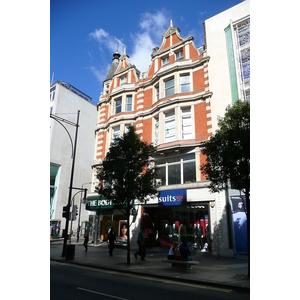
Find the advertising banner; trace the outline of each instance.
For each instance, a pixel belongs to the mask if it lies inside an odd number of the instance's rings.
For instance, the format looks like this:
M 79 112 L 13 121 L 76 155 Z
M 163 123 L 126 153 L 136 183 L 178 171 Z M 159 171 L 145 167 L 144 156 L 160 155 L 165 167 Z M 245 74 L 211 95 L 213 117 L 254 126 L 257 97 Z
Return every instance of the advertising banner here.
M 177 190 L 173 190 L 161 191 L 158 197 L 158 205 L 161 206 L 175 206 L 186 205 L 187 201 L 186 193 L 186 189 L 179 189 Z

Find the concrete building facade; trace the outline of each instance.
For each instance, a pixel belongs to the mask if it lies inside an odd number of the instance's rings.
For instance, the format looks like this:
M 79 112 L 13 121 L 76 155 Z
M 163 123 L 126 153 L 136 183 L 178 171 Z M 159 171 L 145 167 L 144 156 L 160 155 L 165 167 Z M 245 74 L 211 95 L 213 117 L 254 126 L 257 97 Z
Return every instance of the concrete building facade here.
M 246 0 L 204 21 L 205 44 L 205 48 L 210 59 L 208 67 L 210 89 L 213 93 L 211 97 L 211 114 L 212 128 L 214 133 L 218 128 L 218 117 L 223 117 L 227 106 L 235 103 L 235 100 L 250 101 L 250 0 Z M 226 218 L 222 218 L 223 222 L 217 226 L 218 230 L 218 242 L 231 244 L 234 253 L 247 253 L 247 238 L 246 217 L 244 212 L 239 212 L 239 206 L 245 207 L 245 200 L 239 191 L 230 189 L 228 191 L 217 194 L 216 209 L 216 219 L 220 219 L 224 212 L 223 208 L 227 208 L 227 224 L 231 226 L 225 226 Z M 226 236 L 230 237 L 228 242 Z
M 77 118 L 79 110 L 79 124 L 77 140 L 73 181 L 73 187 L 80 188 L 88 188 L 89 191 L 93 189 L 92 185 L 89 183 L 93 181 L 91 166 L 94 157 L 95 139 L 95 126 L 97 122 L 97 111 L 96 106 L 91 103 L 93 99 L 68 83 L 59 81 L 50 86 L 50 116 L 60 117 L 59 122 L 50 117 L 50 232 L 52 224 L 52 235 L 54 238 L 61 237 L 65 226 L 65 218 L 62 217 L 63 207 L 67 205 L 68 201 L 72 162 L 72 154 L 75 144 L 75 133 Z M 80 202 L 83 196 L 78 190 L 72 190 L 72 204 L 77 205 L 80 216 L 80 224 L 86 225 L 89 220 L 90 211 L 85 210 L 85 204 L 81 204 L 81 212 L 79 212 Z M 76 219 L 72 223 L 72 229 L 75 235 L 77 230 L 79 214 Z M 71 221 L 69 227 L 69 233 L 71 228 Z

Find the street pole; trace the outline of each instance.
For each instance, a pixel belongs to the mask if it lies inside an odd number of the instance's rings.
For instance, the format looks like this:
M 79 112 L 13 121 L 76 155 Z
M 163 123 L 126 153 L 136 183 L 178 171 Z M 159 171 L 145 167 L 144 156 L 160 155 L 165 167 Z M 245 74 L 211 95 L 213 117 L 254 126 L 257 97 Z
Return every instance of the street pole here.
M 73 156 L 71 174 L 69 190 L 69 194 L 67 207 L 66 212 L 66 220 L 65 229 L 64 242 L 63 246 L 62 257 L 65 257 L 66 255 L 67 239 L 68 229 L 69 217 L 70 211 L 70 207 L 72 195 L 73 179 L 75 163 L 76 148 L 77 142 L 77 137 L 79 124 L 79 120 L 80 110 L 78 110 L 77 121 L 75 135 L 74 151 Z
M 79 241 L 79 235 L 81 227 L 80 228 L 80 223 L 81 209 L 82 195 L 82 191 L 81 194 L 81 199 L 80 197 L 79 211 L 78 223 L 77 232 L 77 244 Z M 82 184 L 82 189 L 83 191 L 83 186 L 86 184 L 90 184 L 93 182 L 89 182 L 89 183 Z M 85 194 L 87 193 L 87 189 L 85 189 Z

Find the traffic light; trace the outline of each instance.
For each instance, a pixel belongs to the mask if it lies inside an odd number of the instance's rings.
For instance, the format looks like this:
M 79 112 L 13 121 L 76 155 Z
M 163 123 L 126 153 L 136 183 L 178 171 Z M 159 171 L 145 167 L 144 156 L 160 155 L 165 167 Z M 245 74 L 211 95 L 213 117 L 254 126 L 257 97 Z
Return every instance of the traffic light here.
M 74 212 L 74 220 L 76 220 L 78 213 L 78 206 L 76 205 L 75 204 L 73 208 Z
M 63 206 L 63 212 L 62 216 L 65 218 L 67 218 L 67 206 Z
M 77 205 L 73 205 L 72 214 L 71 212 L 71 217 L 72 221 L 76 220 L 76 218 L 78 214 L 78 209 Z

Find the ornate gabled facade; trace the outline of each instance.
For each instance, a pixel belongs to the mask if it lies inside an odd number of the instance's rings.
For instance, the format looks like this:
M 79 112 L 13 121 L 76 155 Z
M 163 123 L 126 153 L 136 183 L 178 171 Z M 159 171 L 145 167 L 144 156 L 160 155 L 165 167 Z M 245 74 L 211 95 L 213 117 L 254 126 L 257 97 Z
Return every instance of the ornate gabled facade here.
M 149 247 L 159 243 L 167 246 L 175 240 L 181 241 L 185 238 L 202 249 L 206 241 L 212 251 L 212 242 L 210 238 L 214 232 L 213 225 L 221 221 L 223 215 L 215 213 L 215 205 L 216 195 L 209 192 L 208 187 L 209 183 L 201 173 L 200 166 L 206 160 L 201 151 L 201 142 L 208 140 L 212 136 L 211 109 L 210 101 L 212 94 L 209 85 L 208 65 L 210 58 L 206 53 L 203 47 L 196 48 L 193 36 L 181 37 L 179 28 L 173 26 L 171 20 L 170 27 L 163 33 L 161 45 L 153 49 L 151 56 L 151 63 L 147 71 L 142 73 L 131 63 L 125 49 L 122 55 L 117 52 L 113 54 L 112 64 L 107 76 L 103 83 L 103 89 L 97 105 L 98 119 L 96 130 L 95 159 L 92 167 L 96 173 L 96 167 L 100 167 L 114 137 L 123 134 L 126 130 L 126 126 L 133 124 L 142 140 L 157 146 L 157 153 L 153 158 L 158 171 L 156 181 L 160 194 L 157 199 L 148 201 L 146 205 L 138 206 L 138 217 L 132 224 L 130 228 L 132 239 L 135 240 L 140 227 L 142 223 Z M 96 194 L 90 194 L 87 209 L 96 211 L 96 225 L 101 240 L 106 239 L 108 228 L 113 225 L 120 236 L 120 224 L 124 223 L 123 216 Z M 199 232 L 203 232 L 203 238 L 199 238 Z M 99 227 L 97 219 L 102 220 Z
M 134 124 L 142 139 L 157 146 L 160 153 L 186 149 L 190 147 L 194 148 L 211 135 L 210 100 L 211 93 L 209 89 L 207 66 L 209 59 L 204 53 L 200 54 L 194 43 L 192 35 L 186 38 L 180 37 L 180 29 L 171 25 L 163 35 L 161 46 L 153 49 L 151 56 L 151 64 L 147 72 L 141 74 L 139 70 L 129 62 L 129 56 L 124 52 L 121 56 L 117 51 L 113 56 L 112 66 L 103 84 L 103 92 L 100 97 L 97 107 L 99 115 L 96 131 L 97 135 L 96 157 L 95 166 L 101 162 L 105 155 L 115 134 L 122 134 L 128 124 Z

